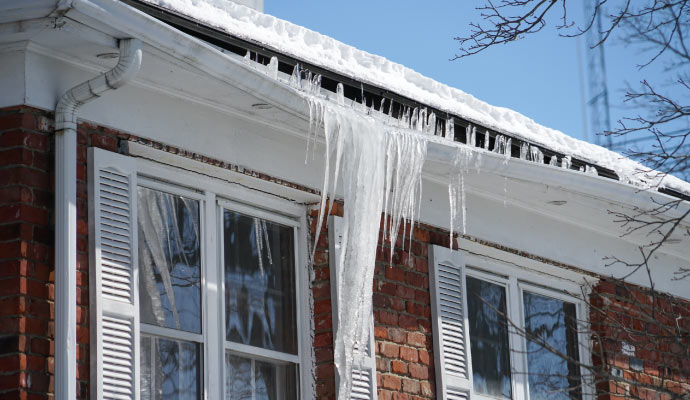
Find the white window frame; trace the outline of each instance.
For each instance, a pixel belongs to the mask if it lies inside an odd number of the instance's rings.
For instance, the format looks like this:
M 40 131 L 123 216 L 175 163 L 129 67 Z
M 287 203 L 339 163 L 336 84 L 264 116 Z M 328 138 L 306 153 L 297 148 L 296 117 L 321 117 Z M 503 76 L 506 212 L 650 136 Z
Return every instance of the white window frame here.
M 303 205 L 265 192 L 265 187 L 260 191 L 241 184 L 139 158 L 131 158 L 136 163 L 138 185 L 200 200 L 202 280 L 202 334 L 200 335 L 140 324 L 141 333 L 148 335 L 152 334 L 194 341 L 202 337 L 202 359 L 201 372 L 203 376 L 202 399 L 225 398 L 225 359 L 224 322 L 222 246 L 220 242 L 222 226 L 218 221 L 222 216 L 223 205 L 235 211 L 293 227 L 295 234 L 296 321 L 298 326 L 298 352 L 296 356 L 284 357 L 285 354 L 232 343 L 234 353 L 240 355 L 244 353 L 253 358 L 274 361 L 281 359 L 298 364 L 299 388 L 298 399 L 313 399 L 313 358 L 311 348 L 311 337 L 313 326 L 309 313 L 303 311 L 311 309 L 307 253 L 307 208 Z
M 247 216 L 259 218 L 266 221 L 275 223 L 285 226 L 292 227 L 294 240 L 295 274 L 295 301 L 296 309 L 295 320 L 298 339 L 303 336 L 303 327 L 300 322 L 302 313 L 299 300 L 299 294 L 303 289 L 301 284 L 299 262 L 299 222 L 294 219 L 272 213 L 253 207 L 233 201 L 224 199 L 217 199 L 217 222 L 219 229 L 218 239 L 222 237 L 223 215 L 224 210 L 234 211 Z M 228 341 L 225 337 L 225 305 L 221 297 L 220 320 L 223 361 L 226 352 L 242 357 L 250 358 L 252 366 L 252 375 L 255 371 L 254 360 L 261 360 L 276 364 L 287 363 L 297 364 L 299 372 L 301 347 L 298 342 L 298 354 L 294 355 L 277 351 L 260 348 L 254 346 Z M 225 247 L 218 245 L 218 256 L 220 272 L 222 274 Z M 225 278 L 220 277 L 221 293 L 225 293 Z M 223 376 L 223 388 L 226 387 L 225 376 Z
M 475 393 L 472 380 L 472 359 L 467 309 L 466 277 L 471 277 L 500 285 L 506 289 L 506 307 L 507 317 L 520 328 L 524 328 L 524 309 L 523 294 L 525 290 L 529 292 L 575 304 L 578 323 L 578 340 L 579 358 L 583 364 L 591 364 L 591 343 L 582 324 L 589 328 L 587 303 L 581 297 L 587 295 L 591 282 L 585 285 L 585 275 L 472 242 L 461 240 L 461 250 L 452 251 L 447 248 L 430 244 L 431 266 L 437 272 L 439 264 L 451 264 L 462 268 L 462 296 L 464 300 L 464 330 L 466 359 L 469 382 L 463 383 L 470 399 L 497 400 L 493 397 Z M 513 327 L 509 325 L 509 336 L 512 400 L 529 400 L 526 348 L 526 338 Z M 581 367 L 580 374 L 583 381 L 582 399 L 595 399 L 595 390 L 588 377 L 590 372 Z M 435 352 L 439 353 L 440 339 L 438 330 L 434 329 L 434 340 Z M 450 383 L 453 387 L 453 381 L 436 385 L 440 398 L 444 385 Z M 447 380 L 442 367 L 437 369 L 438 378 Z M 435 327 L 440 325 L 440 316 L 432 315 L 436 323 Z M 437 296 L 432 292 L 432 302 L 438 301 Z

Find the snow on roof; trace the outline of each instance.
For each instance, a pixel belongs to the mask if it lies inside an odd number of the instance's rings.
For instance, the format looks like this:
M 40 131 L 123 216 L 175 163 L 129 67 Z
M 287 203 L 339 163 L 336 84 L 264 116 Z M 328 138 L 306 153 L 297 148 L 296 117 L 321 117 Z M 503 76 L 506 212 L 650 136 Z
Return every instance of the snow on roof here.
M 189 17 L 238 38 L 257 43 L 289 56 L 371 85 L 383 88 L 448 113 L 456 115 L 494 130 L 512 135 L 541 146 L 615 171 L 623 181 L 645 187 L 658 185 L 690 195 L 690 184 L 673 176 L 665 176 L 660 183 L 656 173 L 642 174 L 640 170 L 649 170 L 637 162 L 602 147 L 573 138 L 559 131 L 546 127 L 515 111 L 502 107 L 493 106 L 460 90 L 438 82 L 402 65 L 358 49 L 306 28 L 227 0 L 142 0 Z

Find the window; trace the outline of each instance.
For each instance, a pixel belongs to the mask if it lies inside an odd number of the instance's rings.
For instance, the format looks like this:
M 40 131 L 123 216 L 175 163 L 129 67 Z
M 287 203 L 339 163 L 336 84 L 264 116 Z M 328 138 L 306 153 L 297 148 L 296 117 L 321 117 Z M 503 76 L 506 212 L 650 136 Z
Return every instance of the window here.
M 91 217 L 94 222 L 90 236 L 94 263 L 92 321 L 96 334 L 92 349 L 94 398 L 128 398 L 190 400 L 206 398 L 288 400 L 309 397 L 301 388 L 310 386 L 310 362 L 308 322 L 299 308 L 308 301 L 307 278 L 298 267 L 303 264 L 305 209 L 297 204 L 209 178 L 173 170 L 152 162 L 139 160 L 91 148 L 92 180 L 90 184 Z
M 431 271 L 432 309 L 434 325 L 434 341 L 437 370 L 437 386 L 440 399 L 529 399 L 533 400 L 560 399 L 583 399 L 583 381 L 578 361 L 587 356 L 587 338 L 579 334 L 578 321 L 583 321 L 583 302 L 565 292 L 578 293 L 579 287 L 574 281 L 544 274 L 515 266 L 521 260 L 515 255 L 508 264 L 497 257 L 485 257 L 434 246 L 431 251 L 434 267 Z M 540 265 L 542 269 L 551 267 Z

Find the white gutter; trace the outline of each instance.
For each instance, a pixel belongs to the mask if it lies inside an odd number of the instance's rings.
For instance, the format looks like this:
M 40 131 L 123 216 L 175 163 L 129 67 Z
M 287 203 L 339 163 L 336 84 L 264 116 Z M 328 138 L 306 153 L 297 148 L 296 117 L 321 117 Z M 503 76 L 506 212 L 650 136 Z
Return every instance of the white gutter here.
M 55 189 L 55 363 L 55 394 L 57 400 L 69 400 L 76 399 L 76 362 L 77 358 L 76 335 L 76 288 L 77 216 L 76 199 L 77 124 L 76 111 L 84 104 L 99 97 L 105 92 L 125 85 L 139 70 L 142 58 L 141 43 L 138 39 L 124 39 L 119 42 L 120 54 L 118 64 L 106 73 L 82 83 L 67 91 L 59 100 L 55 109 L 55 133 L 56 139 L 55 156 L 56 170 Z

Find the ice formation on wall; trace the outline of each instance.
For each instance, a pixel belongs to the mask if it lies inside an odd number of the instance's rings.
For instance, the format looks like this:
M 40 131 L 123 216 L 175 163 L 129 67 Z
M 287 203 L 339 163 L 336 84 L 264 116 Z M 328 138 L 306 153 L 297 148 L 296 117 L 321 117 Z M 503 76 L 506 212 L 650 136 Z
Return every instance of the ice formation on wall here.
M 354 346 L 368 341 L 372 309 L 372 285 L 382 212 L 389 216 L 383 227 L 384 233 L 394 244 L 403 223 L 414 224 L 418 211 L 419 198 L 421 194 L 422 168 L 426 157 L 427 139 L 418 133 L 396 129 L 360 112 L 330 103 L 314 96 L 306 96 L 310 111 L 310 138 L 323 128 L 325 143 L 325 160 L 326 166 L 315 241 L 318 241 L 328 198 L 333 202 L 339 175 L 342 179 L 343 198 L 345 203 L 343 222 L 343 240 L 337 284 L 338 303 L 352 305 L 338 309 L 338 329 L 336 333 L 334 358 L 339 377 L 338 398 L 348 398 L 352 388 L 352 365 L 360 361 L 353 358 Z M 419 109 L 412 112 L 420 125 Z

